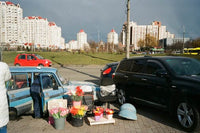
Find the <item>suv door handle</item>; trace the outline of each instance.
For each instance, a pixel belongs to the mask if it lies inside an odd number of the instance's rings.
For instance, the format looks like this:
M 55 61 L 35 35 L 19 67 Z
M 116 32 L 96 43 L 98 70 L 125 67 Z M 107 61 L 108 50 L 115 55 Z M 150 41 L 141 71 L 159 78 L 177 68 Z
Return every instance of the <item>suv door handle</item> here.
M 144 78 L 140 79 L 143 81 L 147 81 L 148 80 Z

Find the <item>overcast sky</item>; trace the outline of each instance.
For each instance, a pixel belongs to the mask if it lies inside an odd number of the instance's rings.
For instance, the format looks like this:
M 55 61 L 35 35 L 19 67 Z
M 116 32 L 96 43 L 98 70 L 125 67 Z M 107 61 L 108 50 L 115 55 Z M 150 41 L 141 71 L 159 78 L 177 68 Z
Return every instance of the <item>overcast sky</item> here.
M 62 31 L 62 35 L 67 42 L 71 40 L 76 40 L 76 34 L 82 29 L 86 32 L 88 36 L 88 40 L 92 40 L 96 41 L 101 40 L 106 41 L 107 34 L 114 28 L 117 33 L 119 34 L 122 28 L 123 23 L 126 21 L 126 6 L 127 0 L 9 0 L 15 4 L 19 3 L 23 11 L 23 17 L 30 16 L 40 16 L 49 20 L 47 21 L 54 21 L 57 25 L 61 27 Z M 137 22 L 138 25 L 147 25 L 156 20 L 161 21 L 162 25 L 166 25 L 167 29 L 170 33 L 174 33 L 178 37 L 182 37 L 183 33 L 183 29 L 185 28 L 185 37 L 190 37 L 195 38 L 200 37 L 200 0 L 131 0 L 131 10 L 130 15 L 131 17 L 131 21 Z

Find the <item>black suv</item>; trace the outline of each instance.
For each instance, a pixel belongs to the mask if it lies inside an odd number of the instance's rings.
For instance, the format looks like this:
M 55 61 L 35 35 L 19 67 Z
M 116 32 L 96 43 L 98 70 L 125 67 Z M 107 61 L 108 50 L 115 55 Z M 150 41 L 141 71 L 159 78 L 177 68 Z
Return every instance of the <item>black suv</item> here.
M 127 98 L 133 98 L 137 102 L 144 103 L 165 109 L 167 109 L 170 113 L 175 114 L 178 121 L 181 126 L 187 131 L 199 130 L 200 120 L 200 61 L 191 58 L 170 56 L 156 57 L 144 56 L 146 57 L 135 57 L 127 59 L 123 59 L 118 66 L 113 76 L 113 80 L 116 86 L 118 93 L 118 101 L 122 104 L 126 102 Z

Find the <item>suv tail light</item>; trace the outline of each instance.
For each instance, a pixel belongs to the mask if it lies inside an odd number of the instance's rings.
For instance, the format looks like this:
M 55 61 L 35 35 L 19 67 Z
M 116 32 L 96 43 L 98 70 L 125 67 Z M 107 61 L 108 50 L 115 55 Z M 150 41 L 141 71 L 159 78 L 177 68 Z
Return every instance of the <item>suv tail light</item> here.
M 103 73 L 103 75 L 108 74 L 111 72 L 111 67 L 107 68 Z
M 114 79 L 115 75 L 115 73 L 112 74 L 112 79 Z

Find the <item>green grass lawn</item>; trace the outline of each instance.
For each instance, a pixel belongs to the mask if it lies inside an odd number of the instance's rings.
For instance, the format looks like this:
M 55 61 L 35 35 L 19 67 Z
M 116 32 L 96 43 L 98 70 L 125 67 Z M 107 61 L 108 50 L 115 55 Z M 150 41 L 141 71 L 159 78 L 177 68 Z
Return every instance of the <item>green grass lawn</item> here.
M 53 66 L 55 64 L 72 65 L 103 65 L 107 63 L 119 61 L 125 57 L 125 54 L 109 54 L 105 53 L 87 54 L 80 54 L 76 53 L 76 54 L 65 52 L 36 52 L 34 53 L 38 54 L 47 59 L 49 59 L 53 62 Z M 21 52 L 11 51 L 3 51 L 3 62 L 5 62 L 9 64 L 13 64 L 14 62 L 14 60 L 17 54 Z M 28 53 L 27 51 L 26 53 Z M 31 53 L 33 53 L 32 51 Z
M 111 62 L 114 62 L 122 60 L 125 56 L 125 54 L 115 54 L 103 53 L 99 53 L 91 54 L 93 53 L 85 54 L 87 53 L 82 54 L 74 53 L 76 54 L 65 52 L 34 52 L 44 57 L 45 58 L 50 59 L 53 63 L 53 65 L 57 64 L 68 65 L 104 65 Z M 15 57 L 19 53 L 21 52 L 13 51 L 3 51 L 3 62 L 5 62 L 9 64 L 9 65 L 13 65 Z M 196 55 L 177 55 L 180 56 L 186 56 L 199 59 L 200 61 L 200 56 Z M 167 54 L 161 54 L 163 55 L 158 55 L 160 56 L 165 55 Z M 137 56 L 135 55 L 130 55 L 130 57 L 133 56 Z M 152 55 L 155 56 L 159 56 L 157 55 Z

